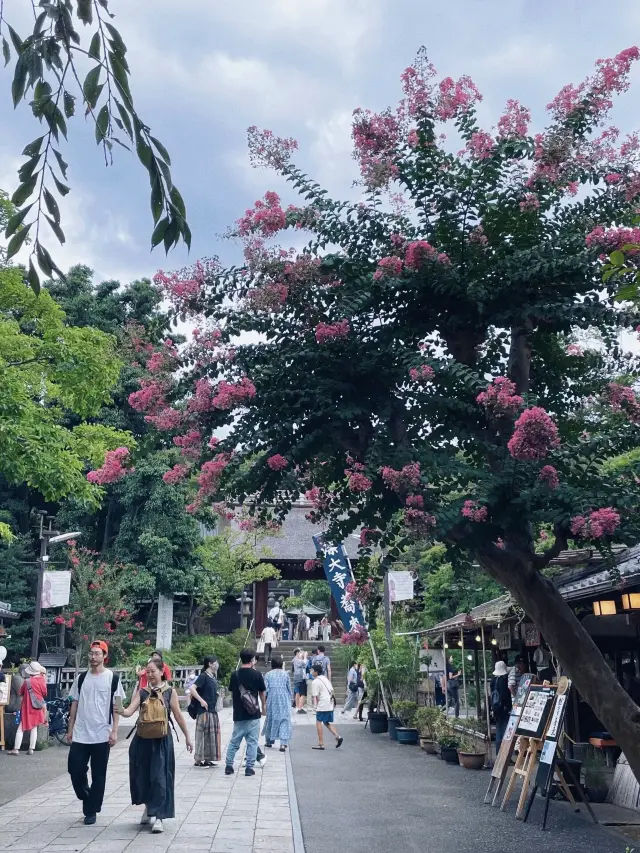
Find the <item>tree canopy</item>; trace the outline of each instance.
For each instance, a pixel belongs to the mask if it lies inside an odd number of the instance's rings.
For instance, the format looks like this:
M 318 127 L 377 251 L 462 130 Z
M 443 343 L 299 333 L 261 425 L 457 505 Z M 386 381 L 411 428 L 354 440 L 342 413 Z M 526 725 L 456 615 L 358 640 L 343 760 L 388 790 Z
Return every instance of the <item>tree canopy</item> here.
M 303 493 L 314 503 L 313 519 L 327 518 L 334 536 L 362 526 L 363 555 L 377 541 L 396 559 L 403 539 L 418 535 L 444 543 L 453 558 L 477 561 L 494 579 L 508 588 L 538 626 L 576 685 L 619 742 L 636 772 L 640 772 L 639 711 L 617 682 L 587 633 L 541 571 L 569 542 L 592 543 L 606 554 L 612 541 L 638 540 L 637 483 L 630 471 L 605 472 L 602 462 L 638 446 L 639 402 L 632 385 L 639 363 L 620 346 L 619 331 L 639 324 L 636 310 L 615 302 L 615 285 L 601 280 L 606 252 L 626 241 L 640 189 L 638 135 L 619 141 L 617 130 L 605 124 L 613 96 L 628 89 L 628 73 L 640 50 L 633 47 L 597 64 L 594 74 L 577 86 L 567 84 L 549 104 L 550 124 L 541 134 L 529 135 L 530 110 L 511 99 L 491 133 L 479 126 L 475 108 L 482 95 L 469 77 L 439 79 L 423 51 L 402 76 L 403 97 L 398 107 L 378 114 L 356 109 L 353 127 L 354 155 L 360 166 L 365 193 L 360 203 L 336 202 L 291 162 L 295 141 L 250 128 L 252 162 L 277 168 L 305 200 L 287 207 L 270 191 L 238 220 L 234 231 L 244 242 L 244 264 L 225 270 L 214 258 L 178 273 L 157 275 L 180 317 L 198 317 L 192 342 L 181 354 L 182 371 L 172 379 L 145 383 L 131 401 L 190 451 L 180 476 L 196 475 L 199 489 L 191 510 L 223 498 L 245 502 L 262 522 L 272 513 L 280 518 Z M 280 248 L 269 240 L 296 228 L 308 230 L 311 242 L 301 251 Z M 542 554 L 535 550 L 540 525 L 552 524 L 556 541 Z M 453 143 L 440 135 L 442 124 L 455 132 Z

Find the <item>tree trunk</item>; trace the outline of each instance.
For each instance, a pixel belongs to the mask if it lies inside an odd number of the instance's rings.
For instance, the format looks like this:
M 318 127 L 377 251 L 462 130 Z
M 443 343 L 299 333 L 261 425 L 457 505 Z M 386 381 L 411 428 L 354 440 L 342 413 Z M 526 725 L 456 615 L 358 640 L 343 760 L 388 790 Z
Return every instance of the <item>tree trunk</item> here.
M 107 549 L 109 545 L 109 541 L 111 534 L 111 522 L 113 511 L 114 498 L 111 494 L 108 499 L 106 516 L 104 524 L 104 530 L 102 540 L 101 553 L 104 553 Z
M 624 753 L 635 776 L 640 782 L 640 710 L 619 683 L 594 642 L 552 583 L 535 569 L 530 561 L 508 560 L 508 552 L 503 559 L 493 559 L 488 555 L 479 555 L 479 560 L 487 571 L 507 588 L 537 626 L 573 683 L 612 735 Z
M 187 630 L 188 636 L 197 636 L 196 625 L 196 621 L 201 615 L 203 611 L 203 606 L 195 604 L 194 596 L 191 596 L 189 602 L 189 611 L 187 619 Z

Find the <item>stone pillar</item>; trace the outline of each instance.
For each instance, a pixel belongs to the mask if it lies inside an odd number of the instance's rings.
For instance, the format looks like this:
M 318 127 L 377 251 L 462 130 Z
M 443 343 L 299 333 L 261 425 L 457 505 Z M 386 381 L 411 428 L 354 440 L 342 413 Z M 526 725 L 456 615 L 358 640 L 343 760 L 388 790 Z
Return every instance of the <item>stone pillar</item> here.
M 157 633 L 156 634 L 156 648 L 160 650 L 170 650 L 172 646 L 173 620 L 173 614 L 174 600 L 173 596 L 167 597 L 161 594 L 158 597 Z
M 259 637 L 266 626 L 267 622 L 268 594 L 268 580 L 256 581 L 254 587 L 254 625 L 256 636 Z

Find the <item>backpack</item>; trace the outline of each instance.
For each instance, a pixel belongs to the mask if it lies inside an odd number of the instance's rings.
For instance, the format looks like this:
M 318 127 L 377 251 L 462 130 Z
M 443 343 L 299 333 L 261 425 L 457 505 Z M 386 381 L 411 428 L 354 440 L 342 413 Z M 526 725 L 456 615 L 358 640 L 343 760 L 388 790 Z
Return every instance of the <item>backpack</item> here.
M 261 716 L 261 709 L 257 695 L 248 690 L 238 681 L 238 686 L 240 695 L 241 703 L 243 706 L 245 711 L 255 717 Z
M 120 677 L 116 672 L 112 673 L 111 692 L 111 701 L 109 707 L 109 723 L 112 723 L 113 719 L 114 698 L 120 682 Z M 80 697 L 83 685 L 87 675 L 87 671 L 80 674 L 78 684 L 78 696 Z
M 158 690 L 153 690 L 149 692 L 147 697 L 141 702 L 139 712 L 136 731 L 137 736 L 143 739 L 162 739 L 169 733 L 169 704 L 171 696 L 171 688 L 164 685 Z
M 46 702 L 37 696 L 36 695 L 32 687 L 30 678 L 26 678 L 26 685 L 32 708 L 35 710 L 43 710 L 46 706 Z

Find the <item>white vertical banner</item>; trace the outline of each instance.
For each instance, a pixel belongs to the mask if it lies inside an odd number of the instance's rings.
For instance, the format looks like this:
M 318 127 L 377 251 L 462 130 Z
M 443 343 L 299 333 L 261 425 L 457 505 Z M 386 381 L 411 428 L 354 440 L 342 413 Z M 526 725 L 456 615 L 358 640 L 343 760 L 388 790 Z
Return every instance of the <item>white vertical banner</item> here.
M 71 571 L 44 571 L 43 576 L 41 603 L 42 608 L 62 607 L 68 605 L 70 600 Z
M 156 648 L 160 650 L 170 650 L 172 646 L 173 620 L 173 616 L 174 600 L 173 596 L 169 597 L 160 594 L 158 597 L 158 610 L 157 623 Z
M 414 581 L 412 573 L 408 571 L 388 571 L 389 599 L 391 603 L 406 600 L 410 600 L 414 598 Z

